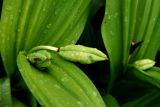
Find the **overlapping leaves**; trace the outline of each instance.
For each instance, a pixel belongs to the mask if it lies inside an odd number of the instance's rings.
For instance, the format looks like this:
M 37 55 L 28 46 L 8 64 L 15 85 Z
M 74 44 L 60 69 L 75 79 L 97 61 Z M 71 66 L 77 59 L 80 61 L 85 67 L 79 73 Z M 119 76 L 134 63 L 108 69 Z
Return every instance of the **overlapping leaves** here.
M 159 46 L 160 30 L 159 16 L 160 12 L 160 1 L 158 0 L 139 0 L 141 1 L 135 0 L 126 0 L 120 1 L 107 0 L 106 3 L 106 10 L 102 25 L 102 34 L 104 43 L 110 58 L 110 76 L 110 80 L 109 87 L 111 87 L 118 74 L 123 71 L 125 71 L 126 66 L 127 68 L 127 63 L 132 63 L 137 60 L 141 59 L 146 58 L 154 59 L 158 50 Z M 136 49 L 133 54 L 130 55 L 130 48 L 131 50 L 133 45 L 138 44 L 136 43 L 140 44 L 136 46 Z
M 17 0 L 13 2 L 11 1 L 13 0 L 7 0 L 3 1 L 3 6 L 1 18 L 1 26 L 3 26 L 1 29 L 1 37 L 2 37 L 1 41 L 3 46 L 1 54 L 2 54 L 3 61 L 5 68 L 9 75 L 10 75 L 15 71 L 16 63 L 16 57 L 20 50 L 24 50 L 27 51 L 35 46 L 42 44 L 49 45 L 59 46 L 63 46 L 69 44 L 75 44 L 78 39 L 82 31 L 86 21 L 88 14 L 90 1 L 88 0 L 87 1 L 81 0 L 59 0 L 26 0 L 28 1 L 21 0 Z
M 1 48 L 1 54 L 3 62 L 4 67 L 8 77 L 7 78 L 9 77 L 16 78 L 11 76 L 15 76 L 18 70 L 16 70 L 16 59 L 19 52 L 23 50 L 24 51 L 28 52 L 29 50 L 35 46 L 40 45 L 53 45 L 59 47 L 59 46 L 63 46 L 69 44 L 75 44 L 83 30 L 89 13 L 89 8 L 90 0 L 34 0 L 15 0 L 14 2 L 11 0 L 4 0 L 3 3 L 1 16 L 0 29 L 0 45 L 4 47 Z M 6 100 L 2 103 L 8 102 L 12 103 L 11 99 L 12 100 L 14 101 L 13 105 L 17 105 L 20 104 L 18 100 L 16 98 L 10 99 L 11 93 L 8 93 L 8 95 L 1 95 L 1 97 L 3 96 Z M 5 91 L 11 92 L 10 88 L 10 84 L 7 88 L 9 89 L 9 91 L 7 90 Z M 1 85 L 0 83 L 0 87 L 3 86 L 3 80 Z M 11 82 L 8 79 L 7 83 Z M 33 106 L 35 105 L 37 104 L 33 104 Z

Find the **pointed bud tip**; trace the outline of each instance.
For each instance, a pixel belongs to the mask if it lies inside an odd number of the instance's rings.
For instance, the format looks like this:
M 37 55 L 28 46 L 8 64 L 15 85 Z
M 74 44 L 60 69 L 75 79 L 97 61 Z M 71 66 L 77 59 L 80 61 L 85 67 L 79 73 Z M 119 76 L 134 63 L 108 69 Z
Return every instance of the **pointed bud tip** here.
M 142 60 L 135 61 L 135 65 L 142 70 L 145 70 L 150 68 L 154 66 L 156 62 L 150 59 L 140 59 Z

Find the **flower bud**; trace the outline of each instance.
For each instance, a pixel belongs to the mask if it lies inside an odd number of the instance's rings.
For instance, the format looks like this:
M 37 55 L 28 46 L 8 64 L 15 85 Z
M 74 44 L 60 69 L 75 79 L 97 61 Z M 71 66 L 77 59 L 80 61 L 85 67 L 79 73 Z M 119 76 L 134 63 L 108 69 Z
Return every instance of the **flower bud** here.
M 51 63 L 51 58 L 52 60 L 51 55 L 48 51 L 47 53 L 47 50 L 38 50 L 40 51 L 36 51 L 32 53 L 29 53 L 27 56 L 28 60 L 34 65 L 38 68 L 42 69 L 48 67 Z
M 154 66 L 155 65 L 155 61 L 154 61 L 150 59 L 140 59 L 142 60 L 135 61 L 135 63 L 133 64 L 137 65 L 135 66 L 142 70 L 145 70 L 150 68 Z
M 106 55 L 97 49 L 95 48 L 86 47 L 81 45 L 66 45 L 68 46 L 61 47 L 58 52 L 61 57 L 70 61 L 77 62 L 84 64 L 89 64 L 99 61 L 107 60 L 108 59 Z

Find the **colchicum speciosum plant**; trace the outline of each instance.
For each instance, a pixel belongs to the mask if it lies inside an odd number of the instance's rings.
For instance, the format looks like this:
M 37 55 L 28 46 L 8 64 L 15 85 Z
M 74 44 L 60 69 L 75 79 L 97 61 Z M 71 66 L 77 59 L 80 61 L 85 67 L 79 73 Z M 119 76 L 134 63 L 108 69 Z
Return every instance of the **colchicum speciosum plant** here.
M 0 85 L 0 107 L 160 107 L 160 91 L 159 93 L 160 83 L 160 0 L 0 0 Z

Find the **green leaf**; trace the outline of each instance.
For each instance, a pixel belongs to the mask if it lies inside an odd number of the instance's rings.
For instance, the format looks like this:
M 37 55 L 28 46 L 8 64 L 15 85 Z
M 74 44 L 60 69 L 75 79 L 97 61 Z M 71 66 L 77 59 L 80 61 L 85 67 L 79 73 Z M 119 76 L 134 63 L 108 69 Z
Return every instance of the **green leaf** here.
M 122 55 L 123 59 L 123 65 L 125 66 L 127 62 L 128 58 L 129 50 L 130 43 L 128 43 L 132 41 L 129 40 L 129 26 L 130 22 L 129 24 L 130 20 L 129 21 L 130 17 L 130 7 L 131 1 L 129 0 L 123 0 L 122 7 L 123 7 L 122 10 L 123 18 L 122 16 L 123 21 L 122 19 L 123 31 L 123 35 L 122 39 L 123 47 L 122 49 L 123 53 L 123 57 Z
M 75 65 L 64 60 L 56 54 L 54 53 L 52 54 L 53 59 L 51 66 L 50 66 L 45 70 L 41 71 L 33 67 L 28 61 L 24 53 L 20 53 L 17 60 L 18 66 L 21 74 L 23 78 L 31 92 L 42 106 L 53 107 L 53 106 L 60 107 L 79 107 L 83 106 L 90 107 L 105 107 L 105 105 L 102 99 L 94 85 L 92 83 L 82 71 L 77 67 Z
M 136 17 L 137 15 L 136 23 L 134 24 L 136 24 L 134 33 L 133 38 L 133 42 L 138 42 L 142 41 L 143 37 L 145 33 L 145 29 L 146 29 L 149 18 L 151 8 L 152 4 L 152 1 L 154 0 L 141 0 L 139 1 L 138 2 L 138 8 L 136 12 Z
M 108 107 L 120 107 L 119 103 L 118 102 L 112 95 L 108 94 L 104 95 L 106 96 L 103 96 L 104 101 Z
M 13 101 L 13 107 L 28 107 L 19 100 L 13 97 L 12 100 L 13 98 L 12 103 Z
M 121 106 L 124 107 L 152 107 L 150 106 L 155 107 L 159 107 L 159 100 L 158 100 L 160 96 L 160 95 L 159 91 L 155 90 L 151 90 L 153 91 L 150 91 L 143 96 L 139 98 L 129 102 Z M 156 102 L 157 105 L 155 105 Z
M 144 4 L 140 3 L 141 2 L 144 0 L 139 0 L 141 1 L 137 0 L 131 0 L 130 9 L 129 24 L 129 42 L 128 40 L 129 45 L 128 43 L 129 49 L 132 41 L 133 41 L 133 37 L 134 37 L 136 32 L 135 31 L 136 27 L 137 29 L 136 24 L 137 24 L 139 20 L 137 19 L 138 13 L 137 15 L 137 11 L 141 11 L 139 13 L 144 10 L 142 9 L 138 9 L 141 8 L 142 8 Z M 139 16 L 138 18 L 140 18 Z
M 89 7 L 90 0 L 78 0 L 80 1 L 74 0 L 66 0 L 68 1 L 62 0 L 40 0 L 43 2 L 39 2 L 39 0 L 37 0 L 37 1 L 39 5 L 37 7 L 37 3 L 36 3 L 35 10 L 36 11 L 30 12 L 32 20 L 31 18 L 29 21 L 33 22 L 28 24 L 27 36 L 25 46 L 24 45 L 25 50 L 28 50 L 34 46 L 40 44 L 48 44 L 56 46 L 63 46 L 67 44 L 75 43 L 78 39 L 82 31 L 86 21 L 88 15 Z M 44 38 L 39 38 L 39 37 L 43 37 Z M 38 42 L 33 42 L 33 41 L 37 41 Z
M 102 25 L 102 30 L 101 28 L 103 40 L 110 59 L 110 80 L 109 87 L 110 89 L 111 85 L 116 78 L 119 72 L 118 68 L 119 69 L 124 69 L 121 71 L 124 71 L 129 61 L 129 63 L 131 63 L 139 59 L 149 58 L 151 59 L 155 58 L 155 56 L 157 52 L 159 44 L 158 42 L 160 37 L 159 32 L 159 22 L 160 2 L 159 0 L 143 0 L 137 1 L 139 0 L 134 0 L 128 1 L 130 0 L 116 1 L 106 0 L 106 10 Z M 129 53 L 131 46 L 131 42 L 137 43 L 142 41 L 141 46 L 138 47 L 134 53 L 130 57 Z M 150 55 L 150 51 L 152 51 L 151 53 Z
M 86 22 L 89 12 L 89 8 L 90 0 L 35 0 L 26 0 L 28 1 L 20 0 L 16 0 L 14 3 L 10 0 L 5 0 L 3 4 L 2 15 L 1 22 L 2 22 L 1 26 L 3 26 L 1 30 L 2 34 L 2 38 L 1 41 L 3 46 L 2 51 L 2 56 L 5 67 L 6 70 L 9 75 L 12 75 L 14 71 L 16 66 L 16 62 L 15 61 L 18 54 L 20 50 L 24 50 L 28 51 L 29 50 L 35 46 L 42 44 L 58 46 L 63 46 L 69 44 L 75 44 L 77 40 L 78 40 L 82 32 Z
M 105 46 L 109 56 L 110 62 L 110 79 L 109 88 L 110 88 L 117 76 L 120 72 L 119 70 L 120 68 L 122 72 L 123 70 L 123 66 L 125 68 L 128 62 L 129 52 L 131 43 L 134 33 L 136 18 L 136 14 L 138 6 L 138 2 L 137 0 L 131 1 L 126 0 L 120 1 L 107 0 L 106 3 L 106 10 L 102 25 L 101 32 L 102 30 L 102 35 Z
M 159 40 L 160 42 L 160 13 L 159 15 L 159 19 L 158 17 L 157 22 L 155 26 L 154 30 L 152 34 L 152 36 L 149 43 L 147 48 L 145 52 L 144 58 L 155 59 L 155 58 L 157 54 L 158 49 L 159 49 L 160 44 Z
M 19 10 L 21 6 L 21 0 L 15 0 L 15 2 L 12 2 L 12 0 L 4 0 L 3 2 L 3 6 L 1 18 L 1 41 L 0 41 L 2 46 L 1 49 L 1 53 L 4 66 L 6 71 L 8 75 L 12 74 L 14 72 L 16 63 L 15 60 L 16 62 L 16 57 L 15 53 L 16 47 L 15 47 L 17 31 L 17 25 L 19 14 Z
M 10 80 L 9 78 L 3 77 L 5 78 L 0 78 L 0 107 L 7 107 L 5 106 L 9 107 L 12 107 L 12 102 L 11 93 Z
M 160 75 L 160 68 L 158 67 L 153 67 L 149 69 L 145 70 L 142 70 L 137 67 L 138 66 L 133 65 L 129 65 L 127 71 L 127 75 L 129 79 L 130 77 L 133 78 L 137 79 L 148 84 L 150 84 L 159 88 L 160 88 L 160 77 L 159 79 Z
M 122 32 L 121 11 L 121 2 L 123 1 L 117 0 L 106 0 L 106 5 L 105 14 L 102 25 L 101 31 L 104 43 L 109 56 L 110 64 L 110 77 L 109 75 L 110 80 L 108 88 L 109 91 L 112 86 L 114 81 L 119 73 L 119 71 L 122 67 L 122 56 L 123 52 L 122 47 Z
M 151 47 L 154 45 L 149 45 L 153 43 L 151 42 L 155 42 L 157 43 L 155 39 L 155 36 L 157 40 L 159 37 L 160 36 L 156 34 L 159 32 L 159 28 L 156 27 L 160 27 L 159 26 L 158 22 L 159 23 L 158 19 L 160 10 L 160 1 L 158 0 L 149 0 L 147 1 L 146 2 L 146 6 L 144 12 L 144 20 L 142 20 L 141 25 L 139 28 L 141 29 L 142 28 L 143 30 L 138 31 L 139 33 L 136 38 L 141 39 L 142 43 L 140 47 L 136 50 L 131 59 L 131 62 L 133 62 L 139 59 L 146 58 L 153 58 L 155 57 L 155 50 L 153 51 L 154 53 L 153 52 L 150 56 L 147 52 L 147 56 L 146 53 L 148 50 L 148 49 L 156 47 L 157 46 Z M 157 48 L 155 48 L 156 50 L 157 52 Z M 140 15 L 139 17 L 141 17 Z M 153 38 L 154 36 L 154 40 Z

